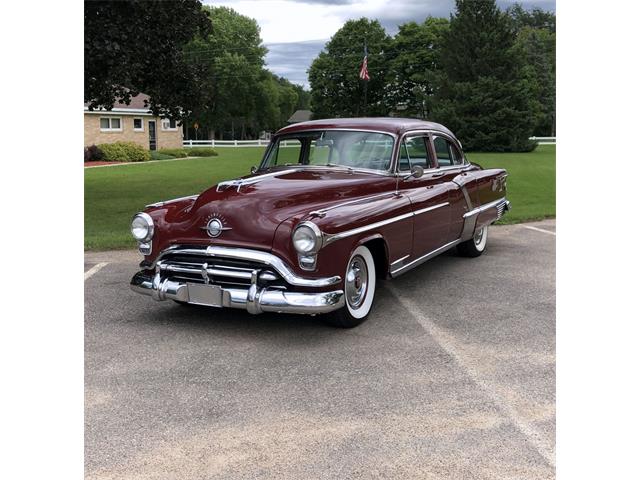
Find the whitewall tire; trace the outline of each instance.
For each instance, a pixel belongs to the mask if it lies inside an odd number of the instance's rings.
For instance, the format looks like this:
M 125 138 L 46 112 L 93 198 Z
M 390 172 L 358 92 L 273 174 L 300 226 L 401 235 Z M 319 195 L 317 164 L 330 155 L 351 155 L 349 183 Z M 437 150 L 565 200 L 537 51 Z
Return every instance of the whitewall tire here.
M 468 257 L 478 257 L 485 251 L 488 239 L 488 225 L 485 225 L 484 227 L 477 229 L 471 239 L 459 244 L 457 247 L 458 252 L 462 255 Z
M 352 328 L 364 322 L 371 311 L 375 295 L 376 277 L 375 262 L 369 249 L 361 245 L 353 251 L 347 263 L 344 276 L 343 287 L 345 298 L 345 307 L 327 316 L 327 321 L 332 325 L 344 328 Z

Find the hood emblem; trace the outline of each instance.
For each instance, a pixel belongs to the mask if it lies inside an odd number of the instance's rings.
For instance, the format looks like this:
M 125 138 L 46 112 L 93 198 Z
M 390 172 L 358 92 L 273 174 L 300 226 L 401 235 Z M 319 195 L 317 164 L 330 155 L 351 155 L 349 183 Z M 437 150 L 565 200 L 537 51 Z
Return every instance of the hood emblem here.
M 208 221 L 207 225 L 200 228 L 206 231 L 209 236 L 213 238 L 219 237 L 223 231 L 227 230 L 231 230 L 231 227 L 225 227 L 222 222 L 220 218 L 213 218 Z

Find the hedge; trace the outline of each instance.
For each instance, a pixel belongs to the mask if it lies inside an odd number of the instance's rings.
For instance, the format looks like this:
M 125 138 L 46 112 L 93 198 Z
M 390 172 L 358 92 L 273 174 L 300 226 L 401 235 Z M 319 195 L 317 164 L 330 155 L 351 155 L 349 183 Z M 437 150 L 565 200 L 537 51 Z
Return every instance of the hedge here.
M 159 149 L 158 152 L 165 155 L 169 155 L 175 158 L 198 157 L 202 157 L 217 156 L 218 154 L 213 148 L 209 147 L 194 147 L 196 148 L 169 149 L 165 148 L 163 149 Z
M 132 142 L 116 142 L 114 143 L 97 145 L 102 152 L 104 161 L 139 162 L 151 160 L 150 152 L 143 147 Z

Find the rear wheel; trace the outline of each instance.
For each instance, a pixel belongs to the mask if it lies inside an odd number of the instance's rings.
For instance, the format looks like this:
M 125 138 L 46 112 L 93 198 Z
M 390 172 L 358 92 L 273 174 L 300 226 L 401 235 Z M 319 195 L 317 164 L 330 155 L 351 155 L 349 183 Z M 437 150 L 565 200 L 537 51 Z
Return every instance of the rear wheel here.
M 376 275 L 374 259 L 369 249 L 364 246 L 359 246 L 352 253 L 347 264 L 344 281 L 345 306 L 339 310 L 327 315 L 324 320 L 331 325 L 343 328 L 352 328 L 362 323 L 367 319 L 372 307 L 376 284 Z
M 485 226 L 480 229 L 476 230 L 473 237 L 469 240 L 461 243 L 457 245 L 457 249 L 460 254 L 467 257 L 477 257 L 481 255 L 486 248 L 488 237 L 488 226 Z

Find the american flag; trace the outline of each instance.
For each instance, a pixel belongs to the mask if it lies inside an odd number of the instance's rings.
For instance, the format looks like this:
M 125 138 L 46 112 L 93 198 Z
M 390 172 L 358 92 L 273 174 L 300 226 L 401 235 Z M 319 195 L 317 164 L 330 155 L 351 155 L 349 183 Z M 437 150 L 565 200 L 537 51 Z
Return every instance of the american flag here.
M 365 44 L 364 51 L 364 56 L 360 70 L 359 75 L 360 80 L 369 81 L 370 79 L 368 71 L 368 58 L 367 48 Z

